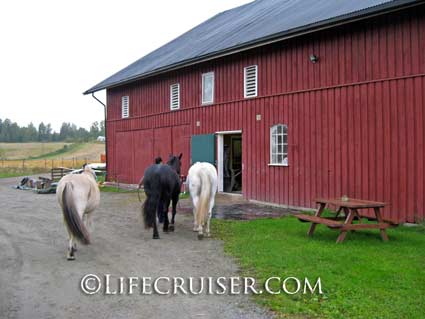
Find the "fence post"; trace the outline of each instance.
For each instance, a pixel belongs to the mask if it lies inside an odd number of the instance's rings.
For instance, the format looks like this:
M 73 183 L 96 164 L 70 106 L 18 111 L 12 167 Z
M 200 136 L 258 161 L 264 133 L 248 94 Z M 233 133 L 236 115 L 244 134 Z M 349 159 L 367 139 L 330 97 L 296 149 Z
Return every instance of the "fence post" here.
M 44 161 L 45 165 L 45 169 L 47 169 L 47 160 L 45 159 Z
M 22 167 L 24 170 L 25 166 L 25 159 L 23 159 L 22 162 Z
M 54 161 L 52 158 L 51 163 L 51 167 L 53 170 L 54 165 Z
M 61 166 L 64 167 L 64 160 L 62 156 Z

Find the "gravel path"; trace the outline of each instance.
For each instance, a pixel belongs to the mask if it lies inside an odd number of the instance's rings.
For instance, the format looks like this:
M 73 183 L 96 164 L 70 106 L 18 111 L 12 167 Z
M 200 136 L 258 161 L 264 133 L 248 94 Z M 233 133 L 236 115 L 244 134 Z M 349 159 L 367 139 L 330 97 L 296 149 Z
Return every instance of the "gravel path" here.
M 161 276 L 200 277 L 238 276 L 238 268 L 230 258 L 224 255 L 221 241 L 212 239 L 198 240 L 191 230 L 191 215 L 186 213 L 176 215 L 176 232 L 169 234 L 160 233 L 161 240 L 151 240 L 152 232 L 144 230 L 139 219 L 140 205 L 135 194 L 101 193 L 101 205 L 94 215 L 94 230 L 92 234 L 93 245 L 82 247 L 77 251 L 75 261 L 66 261 L 66 233 L 55 195 L 38 195 L 29 191 L 16 190 L 11 188 L 19 178 L 0 179 L 0 318 L 215 318 L 270 318 L 269 314 L 252 303 L 251 298 L 245 295 L 179 295 L 144 295 L 139 293 L 118 295 L 106 295 L 102 294 L 86 295 L 80 290 L 80 279 L 87 274 L 111 274 L 112 278 L 133 276 L 157 278 Z

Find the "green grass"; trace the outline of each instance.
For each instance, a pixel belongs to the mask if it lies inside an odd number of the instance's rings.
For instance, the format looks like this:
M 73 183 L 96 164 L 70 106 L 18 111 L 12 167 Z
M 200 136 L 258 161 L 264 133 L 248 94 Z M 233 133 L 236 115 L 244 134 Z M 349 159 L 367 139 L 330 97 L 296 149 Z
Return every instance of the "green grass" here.
M 180 197 L 178 198 L 182 199 L 185 199 L 190 198 L 190 193 L 188 192 L 184 193 L 180 193 Z
M 46 170 L 41 168 L 23 168 L 25 169 L 19 168 L 0 168 L 0 178 L 6 178 L 13 177 L 26 176 L 39 174 L 44 173 L 46 173 Z
M 83 148 L 85 144 L 81 143 L 72 143 L 74 144 L 66 145 L 66 144 L 61 148 L 57 150 L 47 153 L 36 156 L 31 156 L 27 159 L 48 159 L 57 158 L 58 156 L 66 154 L 75 152 Z
M 292 295 L 281 294 L 277 295 L 263 294 L 255 296 L 256 301 L 277 313 L 281 318 L 423 318 L 425 309 L 425 225 L 413 228 L 401 227 L 386 230 L 390 239 L 387 243 L 382 241 L 378 231 L 366 230 L 348 234 L 344 244 L 335 244 L 338 233 L 318 224 L 313 238 L 306 237 L 309 223 L 302 223 L 293 217 L 277 219 L 262 219 L 250 221 L 232 221 L 214 220 L 212 233 L 224 240 L 226 252 L 236 257 L 241 266 L 242 275 L 256 277 L 259 282 L 264 282 L 267 278 L 275 276 L 283 278 L 294 276 L 301 279 L 307 277 L 313 284 L 320 277 L 324 294 L 304 295 L 300 294 Z
M 113 186 L 103 186 L 99 188 L 101 190 L 99 191 L 106 192 L 123 193 L 137 193 L 137 190 L 129 190 L 120 188 Z

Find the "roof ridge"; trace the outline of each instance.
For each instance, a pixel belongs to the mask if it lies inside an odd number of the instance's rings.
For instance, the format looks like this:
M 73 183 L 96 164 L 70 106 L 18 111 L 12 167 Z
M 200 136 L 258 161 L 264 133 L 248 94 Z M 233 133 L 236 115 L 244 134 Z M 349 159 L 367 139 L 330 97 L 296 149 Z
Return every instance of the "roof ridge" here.
M 352 1 L 330 0 L 256 0 L 237 7 L 220 12 L 127 66 L 88 90 L 84 94 L 92 93 L 97 91 L 131 82 L 149 76 L 221 56 L 275 41 L 281 40 L 286 37 L 313 31 L 325 27 L 330 27 L 339 23 L 347 23 L 355 19 L 366 18 L 374 14 L 383 13 L 409 5 L 424 3 L 424 0 L 360 0 Z

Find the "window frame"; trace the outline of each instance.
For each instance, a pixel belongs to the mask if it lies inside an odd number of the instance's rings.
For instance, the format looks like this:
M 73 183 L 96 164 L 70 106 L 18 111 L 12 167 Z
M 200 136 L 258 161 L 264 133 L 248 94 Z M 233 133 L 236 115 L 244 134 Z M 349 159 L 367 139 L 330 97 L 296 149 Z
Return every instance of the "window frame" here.
M 129 118 L 130 116 L 130 100 L 128 95 L 126 95 L 121 97 L 121 117 L 122 119 Z M 125 111 L 126 108 L 126 113 Z
M 258 97 L 258 65 L 254 64 L 256 65 L 252 65 L 244 67 L 244 85 L 243 89 L 244 93 L 244 97 L 245 99 Z M 255 68 L 255 94 L 253 95 L 247 95 L 248 91 L 247 93 L 247 71 L 251 68 Z
M 180 83 L 178 82 L 170 85 L 170 110 L 173 111 L 180 109 Z M 173 87 L 176 86 L 177 86 L 177 106 L 173 106 Z
M 280 166 L 285 167 L 289 166 L 289 138 L 288 125 L 286 124 L 278 123 L 270 127 L 270 157 L 269 166 Z M 280 134 L 282 137 L 282 142 L 278 144 L 278 138 Z M 278 163 L 277 159 L 279 155 L 282 156 L 282 161 Z M 279 127 L 283 127 L 281 133 L 277 132 Z M 279 152 L 278 149 L 280 145 L 283 151 Z M 277 133 L 273 134 L 274 128 L 276 128 L 276 132 Z M 286 134 L 286 144 L 284 141 L 284 137 Z M 274 144 L 276 152 L 273 152 Z M 273 161 L 275 155 L 276 161 Z M 286 146 L 286 152 L 284 151 Z M 284 162 L 286 158 L 286 163 Z
M 201 91 L 202 89 L 201 96 L 201 103 L 202 105 L 206 105 L 213 104 L 214 102 L 215 83 L 215 78 L 214 71 L 209 71 L 211 72 L 203 73 L 202 76 L 202 82 Z M 211 97 L 211 101 L 205 101 L 204 98 L 205 98 L 204 93 L 204 89 L 205 79 L 207 76 L 211 76 L 212 78 L 212 88 Z

